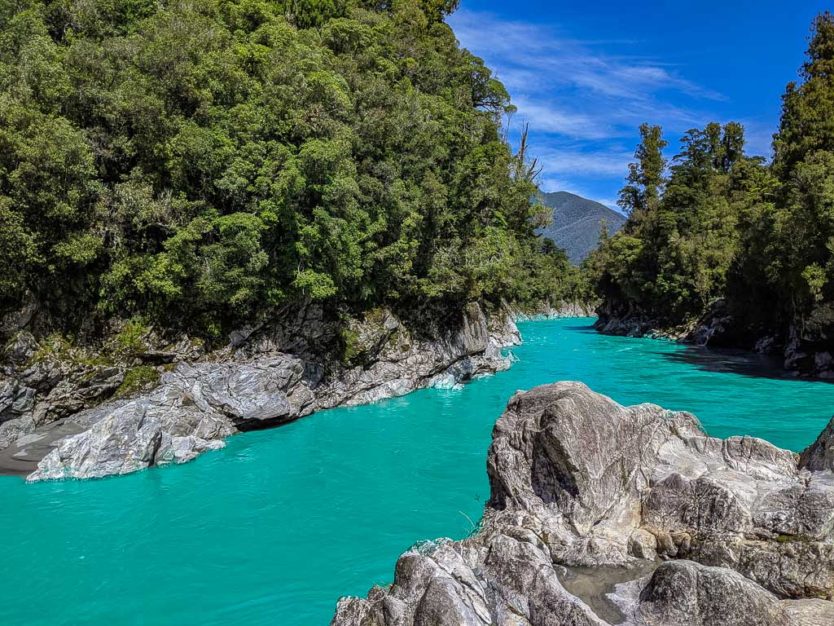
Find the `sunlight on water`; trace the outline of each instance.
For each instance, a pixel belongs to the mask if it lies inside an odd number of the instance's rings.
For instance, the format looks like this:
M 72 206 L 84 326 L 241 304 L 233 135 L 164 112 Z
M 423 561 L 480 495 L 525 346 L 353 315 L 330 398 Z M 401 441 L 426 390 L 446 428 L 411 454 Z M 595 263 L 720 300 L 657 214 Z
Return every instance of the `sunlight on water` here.
M 372 584 L 390 582 L 396 557 L 416 541 L 443 536 L 464 537 L 478 520 L 489 493 L 484 464 L 492 426 L 514 391 L 557 380 L 580 380 L 624 403 L 652 401 L 668 408 L 693 411 L 712 435 L 752 434 L 797 451 L 812 441 L 834 412 L 834 385 L 772 377 L 773 371 L 763 359 L 707 353 L 666 342 L 601 336 L 592 331 L 589 319 L 522 323 L 525 345 L 513 350 L 518 359 L 512 370 L 454 390 L 426 390 L 371 406 L 327 411 L 277 430 L 250 433 L 233 438 L 224 450 L 203 456 L 195 462 L 108 480 L 25 485 L 18 477 L 0 477 L 0 529 L 4 547 L 0 570 L 0 624 L 234 624 L 327 625 L 340 594 L 364 594 Z

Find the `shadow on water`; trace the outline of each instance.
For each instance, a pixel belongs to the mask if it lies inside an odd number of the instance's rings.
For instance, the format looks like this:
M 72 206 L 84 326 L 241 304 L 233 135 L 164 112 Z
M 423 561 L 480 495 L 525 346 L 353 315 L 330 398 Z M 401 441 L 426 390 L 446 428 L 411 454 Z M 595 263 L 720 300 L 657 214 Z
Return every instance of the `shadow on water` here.
M 564 329 L 568 331 L 584 333 L 589 334 L 598 334 L 598 332 L 591 323 L 590 324 L 582 325 L 565 326 Z
M 680 350 L 673 352 L 657 352 L 665 359 L 675 363 L 691 365 L 704 371 L 720 373 L 730 373 L 750 377 L 789 380 L 796 380 L 797 376 L 784 369 L 781 360 L 777 357 L 758 354 L 746 351 L 720 348 L 708 348 L 700 346 L 684 345 Z M 816 382 L 830 385 L 832 381 L 810 378 L 802 378 L 810 382 Z

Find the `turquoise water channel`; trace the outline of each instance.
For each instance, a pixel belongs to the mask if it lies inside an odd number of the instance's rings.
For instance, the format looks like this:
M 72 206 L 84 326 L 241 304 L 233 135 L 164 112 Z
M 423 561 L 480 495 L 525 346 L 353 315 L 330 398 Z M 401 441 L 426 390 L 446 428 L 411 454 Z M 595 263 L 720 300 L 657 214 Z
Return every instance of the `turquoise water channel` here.
M 514 391 L 557 380 L 579 380 L 623 403 L 651 402 L 696 413 L 712 436 L 751 434 L 797 451 L 810 444 L 834 412 L 834 384 L 780 378 L 763 359 L 705 352 L 661 341 L 608 337 L 592 332 L 588 318 L 521 323 L 525 344 L 512 350 L 518 360 L 511 370 L 455 390 L 426 390 L 370 406 L 326 411 L 280 429 L 249 433 L 232 438 L 227 447 L 182 466 L 160 468 L 114 479 L 27 485 L 18 477 L 0 477 L 0 581 L 0 624 L 265 624 L 286 626 L 327 624 L 341 594 L 364 594 L 373 583 L 390 583 L 396 557 L 416 541 L 443 536 L 462 538 L 472 530 L 489 495 L 484 463 L 493 424 Z

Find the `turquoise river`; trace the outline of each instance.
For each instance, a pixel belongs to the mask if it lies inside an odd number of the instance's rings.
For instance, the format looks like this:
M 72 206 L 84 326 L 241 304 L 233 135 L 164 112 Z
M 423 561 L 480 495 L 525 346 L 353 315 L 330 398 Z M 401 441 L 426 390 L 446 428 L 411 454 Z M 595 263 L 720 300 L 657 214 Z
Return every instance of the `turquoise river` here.
M 781 378 L 761 359 L 705 352 L 661 341 L 608 337 L 592 332 L 588 318 L 522 323 L 525 345 L 512 350 L 517 360 L 511 370 L 455 390 L 426 390 L 370 406 L 326 411 L 280 429 L 249 433 L 231 439 L 226 448 L 185 465 L 152 470 L 114 479 L 27 485 L 18 477 L 0 477 L 0 533 L 3 549 L 0 564 L 0 624 L 256 624 L 312 626 L 327 624 L 340 595 L 363 594 L 375 583 L 390 583 L 396 556 L 419 540 L 444 536 L 460 538 L 472 531 L 489 494 L 484 464 L 493 424 L 514 391 L 557 380 L 579 380 L 623 403 L 651 402 L 696 413 L 710 434 L 722 437 L 744 433 L 799 451 L 816 437 L 834 411 L 834 384 Z

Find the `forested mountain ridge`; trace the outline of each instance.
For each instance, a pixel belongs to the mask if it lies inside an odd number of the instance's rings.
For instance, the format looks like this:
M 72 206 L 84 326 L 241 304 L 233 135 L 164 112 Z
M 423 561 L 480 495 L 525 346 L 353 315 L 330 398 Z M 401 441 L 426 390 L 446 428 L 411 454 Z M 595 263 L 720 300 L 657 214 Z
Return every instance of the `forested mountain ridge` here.
M 514 155 L 500 133 L 500 118 L 511 106 L 507 92 L 480 60 L 461 48 L 443 19 L 458 3 L 448 0 L 378 2 L 370 0 L 200 0 L 159 3 L 151 0 L 25 0 L 0 6 L 0 311 L 13 311 L 30 305 L 43 328 L 70 331 L 97 326 L 110 317 L 135 318 L 215 337 L 271 308 L 299 301 L 319 301 L 332 310 L 431 302 L 454 307 L 470 299 L 532 301 L 557 296 L 568 263 L 557 251 L 545 250 L 534 234 L 540 210 L 531 204 L 534 172 L 522 152 Z
M 605 227 L 608 236 L 615 234 L 625 222 L 625 217 L 602 204 L 568 192 L 541 193 L 536 198 L 545 206 L 552 209 L 550 224 L 538 230 L 538 234 L 551 240 L 559 247 L 565 250 L 572 264 L 580 264 L 598 246 L 602 228 Z
M 602 301 L 600 326 L 611 331 L 640 333 L 652 329 L 692 324 L 701 317 L 699 338 L 713 343 L 784 352 L 787 368 L 827 375 L 834 373 L 834 124 L 834 18 L 828 11 L 815 19 L 800 83 L 789 83 L 784 96 L 780 126 L 774 138 L 774 161 L 744 154 L 744 128 L 736 123 L 690 130 L 683 138 L 681 150 L 668 168 L 662 152 L 666 145 L 659 127 L 646 124 L 640 129 L 642 138 L 619 202 L 629 216 L 622 232 L 607 240 L 588 262 L 593 282 Z

